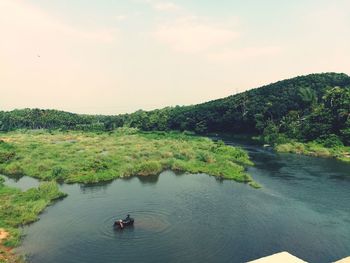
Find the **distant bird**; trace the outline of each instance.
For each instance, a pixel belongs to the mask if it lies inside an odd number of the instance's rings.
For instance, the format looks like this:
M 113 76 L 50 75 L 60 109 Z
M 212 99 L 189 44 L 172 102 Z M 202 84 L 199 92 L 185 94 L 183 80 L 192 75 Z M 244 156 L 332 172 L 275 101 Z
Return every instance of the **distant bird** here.
M 37 55 L 38 58 L 40 58 L 40 55 Z

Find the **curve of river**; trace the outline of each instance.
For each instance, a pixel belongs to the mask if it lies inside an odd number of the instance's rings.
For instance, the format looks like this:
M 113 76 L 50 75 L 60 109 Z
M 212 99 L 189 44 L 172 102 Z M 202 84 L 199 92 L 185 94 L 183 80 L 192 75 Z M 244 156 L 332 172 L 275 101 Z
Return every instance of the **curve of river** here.
M 309 262 L 330 262 L 350 255 L 350 165 L 330 159 L 324 159 L 288 154 L 277 154 L 265 149 L 251 145 L 240 145 L 248 151 L 255 165 L 247 170 L 253 178 L 262 185 L 263 189 L 256 190 L 244 184 L 228 181 L 221 181 L 205 174 L 195 175 L 177 175 L 170 171 L 163 172 L 159 177 L 119 179 L 107 184 L 89 186 L 77 185 L 62 185 L 61 189 L 70 196 L 46 209 L 40 220 L 24 229 L 26 235 L 18 252 L 27 254 L 29 261 L 38 263 L 57 262 L 73 263 L 82 262 L 244 262 L 281 251 L 287 251 Z M 128 213 L 135 218 L 135 226 L 121 231 L 113 229 L 112 224 L 115 219 L 123 217 Z M 35 179 L 24 178 L 16 182 L 7 179 L 7 184 L 27 188 L 36 184 Z M 227 144 L 237 144 L 229 140 Z

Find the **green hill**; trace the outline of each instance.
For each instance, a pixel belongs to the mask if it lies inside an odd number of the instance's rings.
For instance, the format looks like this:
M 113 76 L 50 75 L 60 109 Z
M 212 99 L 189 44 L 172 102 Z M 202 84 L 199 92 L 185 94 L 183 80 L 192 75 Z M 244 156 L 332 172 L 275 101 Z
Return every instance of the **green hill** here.
M 90 115 L 81 115 L 53 110 L 44 110 L 34 109 L 16 110 L 8 112 L 0 112 L 0 130 L 7 131 L 21 128 L 36 129 L 40 128 L 53 129 L 98 130 L 109 130 L 126 125 L 144 130 L 186 130 L 204 134 L 210 132 L 241 133 L 257 135 L 261 135 L 265 142 L 271 143 L 282 141 L 286 138 L 294 139 L 300 141 L 306 141 L 329 138 L 350 146 L 350 76 L 340 73 L 322 73 L 296 77 L 281 81 L 224 98 L 192 106 L 179 106 L 150 111 L 138 111 L 134 113 L 112 116 Z
M 168 108 L 149 112 L 139 111 L 129 116 L 125 119 L 129 125 L 146 130 L 162 130 L 166 129 L 194 131 L 198 133 L 218 132 L 241 133 L 263 135 L 266 142 L 271 142 L 277 139 L 278 134 L 301 140 L 313 140 L 321 137 L 337 135 L 345 144 L 350 144 L 350 121 L 349 117 L 350 107 L 350 77 L 345 74 L 331 73 L 307 75 L 281 81 L 235 95 L 201 104 L 191 106 Z

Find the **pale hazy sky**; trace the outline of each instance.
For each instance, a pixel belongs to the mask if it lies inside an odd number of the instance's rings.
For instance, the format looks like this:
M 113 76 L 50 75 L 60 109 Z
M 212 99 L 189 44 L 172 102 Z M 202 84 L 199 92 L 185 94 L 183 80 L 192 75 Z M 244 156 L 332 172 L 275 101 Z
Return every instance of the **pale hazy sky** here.
M 330 71 L 350 73 L 350 0 L 156 0 L 0 0 L 0 110 L 29 107 L 52 108 L 81 113 L 115 114 L 134 111 L 141 108 L 146 110 L 168 106 L 193 104 L 226 96 L 282 79 L 309 73 Z

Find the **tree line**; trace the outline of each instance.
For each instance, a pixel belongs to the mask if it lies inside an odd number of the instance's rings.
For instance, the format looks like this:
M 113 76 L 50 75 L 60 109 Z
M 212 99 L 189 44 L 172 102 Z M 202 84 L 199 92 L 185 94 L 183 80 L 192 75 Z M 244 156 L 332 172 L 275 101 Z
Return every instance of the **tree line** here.
M 270 143 L 278 142 L 289 139 L 304 141 L 319 139 L 350 145 L 350 77 L 342 73 L 322 73 L 296 77 L 281 81 L 224 98 L 196 105 L 171 107 L 150 111 L 139 110 L 131 114 L 124 114 L 111 116 L 97 115 L 83 115 L 54 110 L 29 109 L 0 112 L 0 131 L 9 131 L 19 129 L 52 129 L 98 131 L 109 131 L 119 127 L 126 126 L 138 128 L 145 131 L 157 130 L 162 131 L 173 130 L 186 131 L 192 131 L 199 134 L 216 133 L 237 133 L 261 136 L 265 142 Z

